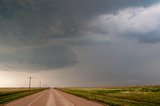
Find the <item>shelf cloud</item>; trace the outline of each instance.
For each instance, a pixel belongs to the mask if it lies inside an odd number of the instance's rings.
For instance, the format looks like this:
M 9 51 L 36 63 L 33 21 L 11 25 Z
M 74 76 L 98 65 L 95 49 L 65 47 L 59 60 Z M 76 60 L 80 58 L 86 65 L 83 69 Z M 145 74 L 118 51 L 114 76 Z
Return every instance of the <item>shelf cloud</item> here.
M 159 74 L 158 69 L 160 68 L 158 64 L 159 62 L 159 52 L 160 33 L 159 29 L 160 25 L 160 4 L 159 0 L 0 0 L 0 61 L 9 66 L 14 67 L 17 71 L 20 70 L 23 72 L 35 72 L 40 73 L 43 71 L 50 74 L 54 70 L 60 70 L 65 73 L 67 69 L 72 71 L 72 78 L 80 78 L 75 76 L 79 73 L 87 80 L 88 78 L 92 79 L 91 82 L 99 79 L 103 82 L 110 80 L 119 81 L 122 83 L 126 81 L 135 82 L 142 82 L 142 80 L 147 80 L 148 76 L 150 76 L 150 82 Z M 157 81 L 160 81 L 160 80 L 157 76 Z M 132 74 L 135 75 L 132 79 Z

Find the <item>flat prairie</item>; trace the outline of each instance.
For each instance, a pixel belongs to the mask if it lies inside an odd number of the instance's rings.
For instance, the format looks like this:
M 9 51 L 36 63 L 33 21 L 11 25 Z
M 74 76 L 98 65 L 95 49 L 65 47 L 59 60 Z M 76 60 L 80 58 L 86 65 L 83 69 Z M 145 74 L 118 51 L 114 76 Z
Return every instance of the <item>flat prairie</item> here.
M 61 90 L 68 93 L 82 97 L 86 99 L 92 100 L 98 102 L 100 102 L 107 105 L 114 106 L 160 106 L 160 86 L 129 86 L 127 87 L 115 87 L 91 88 L 58 88 Z
M 22 97 L 36 93 L 41 91 L 45 89 L 32 88 L 31 90 L 28 90 L 28 88 L 0 88 L 0 105 L 8 102 Z

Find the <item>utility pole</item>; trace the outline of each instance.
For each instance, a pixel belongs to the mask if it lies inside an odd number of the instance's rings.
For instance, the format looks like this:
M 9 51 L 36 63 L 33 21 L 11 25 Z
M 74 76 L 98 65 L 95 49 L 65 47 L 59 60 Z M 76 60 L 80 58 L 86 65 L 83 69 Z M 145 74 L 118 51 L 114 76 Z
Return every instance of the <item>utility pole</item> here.
M 31 81 L 33 77 L 30 76 L 29 79 L 29 91 L 31 87 Z
M 39 88 L 41 88 L 41 82 L 39 82 Z

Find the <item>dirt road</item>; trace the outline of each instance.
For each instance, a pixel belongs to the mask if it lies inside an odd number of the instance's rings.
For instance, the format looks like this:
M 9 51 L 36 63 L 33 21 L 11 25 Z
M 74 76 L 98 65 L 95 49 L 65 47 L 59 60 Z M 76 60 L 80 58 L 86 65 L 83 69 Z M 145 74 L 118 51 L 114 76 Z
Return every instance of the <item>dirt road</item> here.
M 55 89 L 49 89 L 51 90 L 46 90 L 29 96 L 25 97 L 9 103 L 3 106 L 101 106 L 103 105 L 90 101 L 86 100 L 76 96 L 71 95 Z

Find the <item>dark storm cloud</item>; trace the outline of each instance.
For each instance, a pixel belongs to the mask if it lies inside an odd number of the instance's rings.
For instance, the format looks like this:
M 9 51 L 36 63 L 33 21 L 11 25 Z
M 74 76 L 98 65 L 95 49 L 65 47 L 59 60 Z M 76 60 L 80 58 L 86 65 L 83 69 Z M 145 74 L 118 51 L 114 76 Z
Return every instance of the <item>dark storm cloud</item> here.
M 8 53 L 4 53 L 0 52 L 3 61 L 7 62 L 11 64 L 15 63 L 17 66 L 25 68 L 32 68 L 36 70 L 44 69 L 48 70 L 53 69 L 65 67 L 73 65 L 77 63 L 77 58 L 74 53 L 70 46 L 77 45 L 84 45 L 93 44 L 98 42 L 102 42 L 104 40 L 110 40 L 110 38 L 103 37 L 104 33 L 108 35 L 108 32 L 100 32 L 104 30 L 93 29 L 90 25 L 90 21 L 95 19 L 100 16 L 110 14 L 117 15 L 119 11 L 128 8 L 138 7 L 142 7 L 146 8 L 158 2 L 160 0 L 100 0 L 40 0 L 0 0 L 0 48 L 12 48 L 13 51 L 9 51 Z M 96 32 L 87 33 L 93 30 Z M 142 38 L 143 41 L 146 38 Z M 104 27 L 107 29 L 108 29 L 108 27 Z
M 87 22 L 94 17 L 104 14 L 112 13 L 116 13 L 119 9 L 127 8 L 129 7 L 144 6 L 145 7 L 157 2 L 158 0 L 123 0 L 100 0 L 102 1 L 96 0 L 13 0 L 1 0 L 0 3 L 0 31 L 1 33 L 0 38 L 1 38 L 0 42 L 1 44 L 5 44 L 8 46 L 26 46 L 43 44 L 47 43 L 49 39 L 59 38 L 60 39 L 71 37 L 81 37 L 86 30 L 88 29 Z
M 16 70 L 31 71 L 40 71 L 49 70 L 66 67 L 71 66 L 77 63 L 78 61 L 77 59 L 76 61 L 76 56 L 72 50 L 69 47 L 61 45 L 52 45 L 45 47 L 41 47 L 26 49 L 18 50 L 14 51 L 6 52 L 0 54 L 0 60 L 5 63 L 6 66 L 9 66 L 16 69 Z

